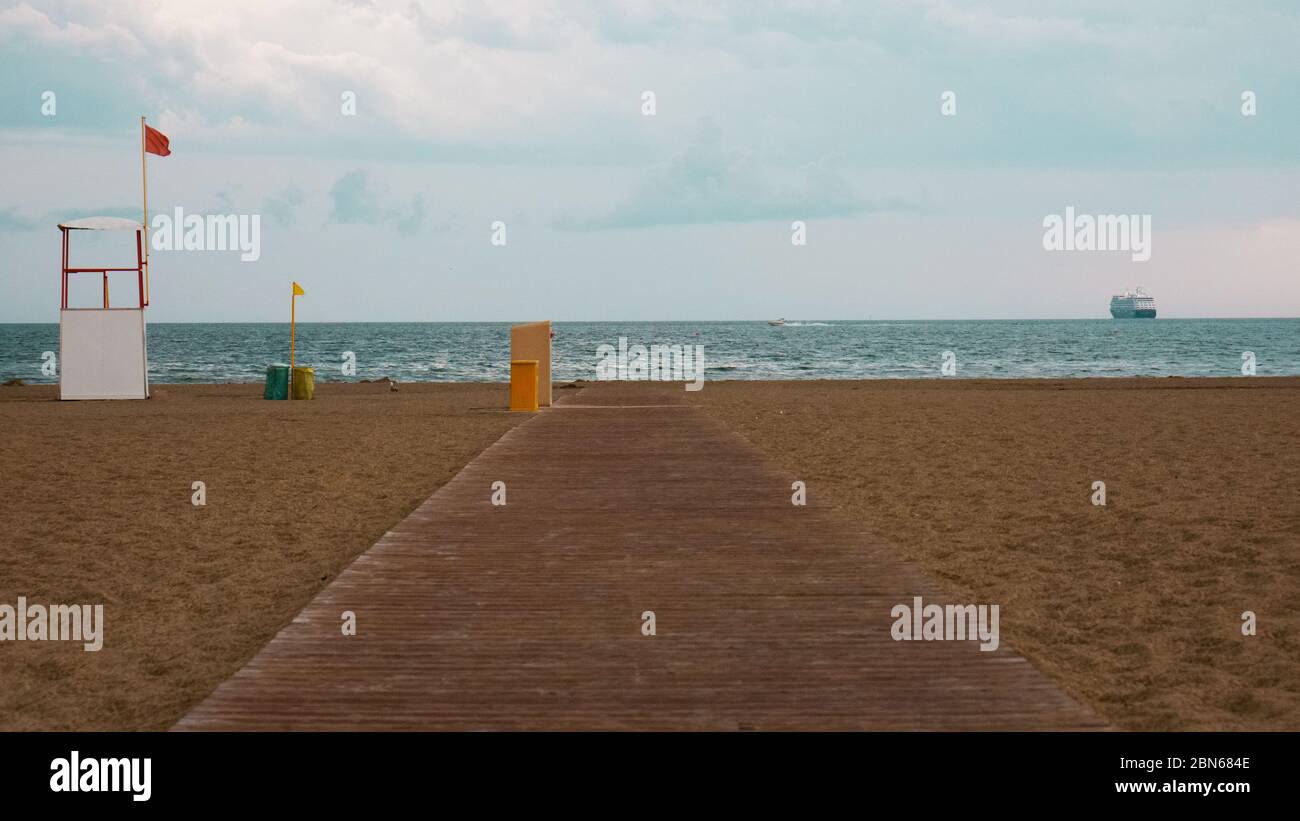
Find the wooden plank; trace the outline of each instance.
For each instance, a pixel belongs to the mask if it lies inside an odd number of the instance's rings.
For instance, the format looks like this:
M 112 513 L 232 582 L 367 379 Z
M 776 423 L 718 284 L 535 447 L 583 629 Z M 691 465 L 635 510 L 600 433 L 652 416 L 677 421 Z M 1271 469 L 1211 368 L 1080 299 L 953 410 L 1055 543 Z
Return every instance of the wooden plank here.
M 745 441 L 699 409 L 683 404 L 681 386 L 616 383 L 560 392 L 557 405 L 510 431 L 339 575 L 250 662 L 177 724 L 182 730 L 297 729 L 1087 729 L 1104 726 L 1096 716 L 1071 700 L 1004 643 L 995 653 L 967 641 L 893 641 L 891 608 L 920 594 L 926 602 L 957 604 L 875 537 L 853 530 L 810 490 L 808 507 L 791 505 L 791 481 Z M 359 635 L 342 636 L 341 612 L 355 611 Z M 490 504 L 494 481 L 507 483 L 507 506 Z M 642 612 L 655 612 L 657 636 L 641 635 Z

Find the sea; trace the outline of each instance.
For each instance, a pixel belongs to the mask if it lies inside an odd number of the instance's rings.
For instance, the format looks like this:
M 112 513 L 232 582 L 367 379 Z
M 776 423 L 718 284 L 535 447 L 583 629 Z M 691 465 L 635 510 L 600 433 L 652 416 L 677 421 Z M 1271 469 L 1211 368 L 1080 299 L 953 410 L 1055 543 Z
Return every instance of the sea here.
M 1241 376 L 1249 364 L 1261 376 L 1300 375 L 1300 319 L 1158 319 L 1153 320 L 789 321 L 781 327 L 753 321 L 617 322 L 559 322 L 554 325 L 553 372 L 557 380 L 595 379 L 602 345 L 680 345 L 703 346 L 706 379 L 764 380 L 817 379 L 1162 377 Z M 509 323 L 301 323 L 296 326 L 296 364 L 313 366 L 317 381 L 350 381 L 388 377 L 398 381 L 508 381 Z M 267 365 L 289 361 L 289 324 L 159 323 L 148 326 L 149 373 L 151 383 L 261 382 Z M 47 374 L 58 356 L 58 324 L 0 324 L 0 381 L 55 382 L 58 376 Z

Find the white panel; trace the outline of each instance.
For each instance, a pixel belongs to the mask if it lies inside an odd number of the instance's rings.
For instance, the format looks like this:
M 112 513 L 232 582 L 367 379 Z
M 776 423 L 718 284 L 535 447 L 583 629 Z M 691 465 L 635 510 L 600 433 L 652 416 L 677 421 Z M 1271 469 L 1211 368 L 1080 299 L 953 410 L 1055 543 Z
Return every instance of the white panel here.
M 144 311 L 139 309 L 61 310 L 61 334 L 59 366 L 61 399 L 142 399 L 148 396 Z

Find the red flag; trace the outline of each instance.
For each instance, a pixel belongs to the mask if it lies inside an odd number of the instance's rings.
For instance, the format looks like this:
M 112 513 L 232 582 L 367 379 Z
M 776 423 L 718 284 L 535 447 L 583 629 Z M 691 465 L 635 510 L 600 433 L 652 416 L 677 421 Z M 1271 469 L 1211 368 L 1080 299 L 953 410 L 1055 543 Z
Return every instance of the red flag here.
M 170 155 L 169 141 L 168 137 L 159 131 L 145 124 L 145 150 L 149 153 L 161 156 L 166 156 Z

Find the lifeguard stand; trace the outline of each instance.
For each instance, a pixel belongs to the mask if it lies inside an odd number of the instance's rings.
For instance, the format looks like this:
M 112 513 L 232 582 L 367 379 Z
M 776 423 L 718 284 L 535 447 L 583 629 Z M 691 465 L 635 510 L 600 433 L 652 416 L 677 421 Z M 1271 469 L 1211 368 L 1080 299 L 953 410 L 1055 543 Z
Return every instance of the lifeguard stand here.
M 148 399 L 146 330 L 144 310 L 148 303 L 144 256 L 144 228 L 141 223 L 117 217 L 89 217 L 59 224 L 62 240 L 59 382 L 61 399 Z M 134 231 L 137 265 L 131 268 L 88 267 L 70 267 L 70 232 L 82 230 L 107 231 Z M 69 306 L 69 275 L 99 273 L 102 278 L 102 307 L 76 308 Z M 136 272 L 137 296 L 123 307 L 110 306 L 109 272 Z

